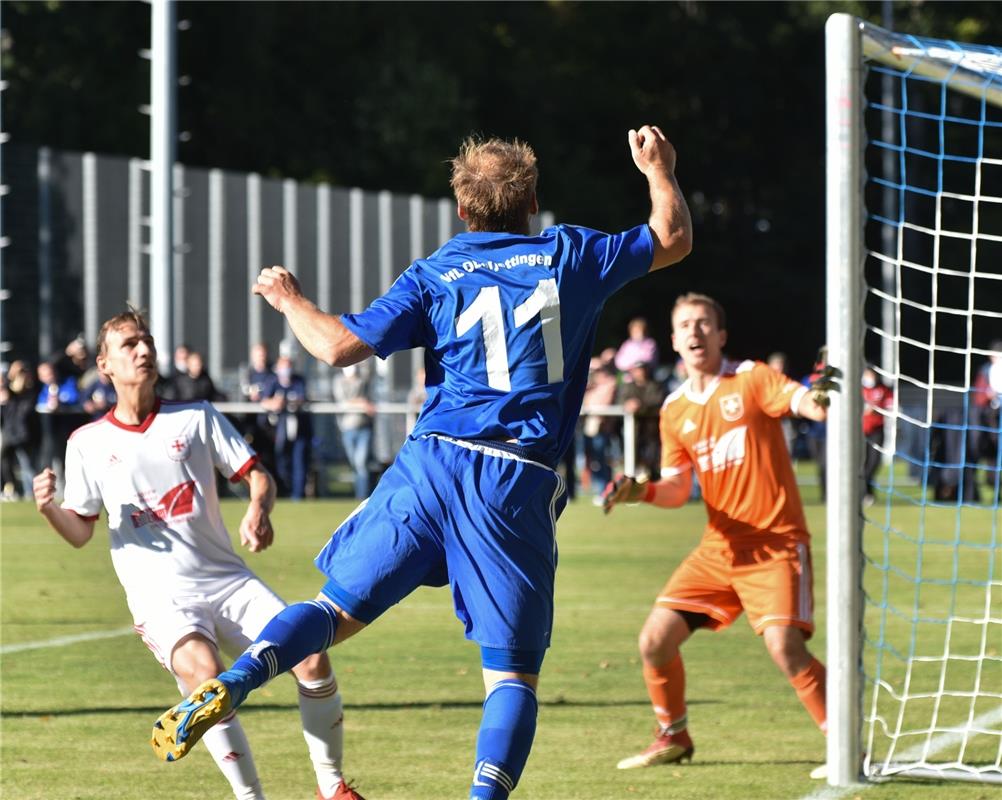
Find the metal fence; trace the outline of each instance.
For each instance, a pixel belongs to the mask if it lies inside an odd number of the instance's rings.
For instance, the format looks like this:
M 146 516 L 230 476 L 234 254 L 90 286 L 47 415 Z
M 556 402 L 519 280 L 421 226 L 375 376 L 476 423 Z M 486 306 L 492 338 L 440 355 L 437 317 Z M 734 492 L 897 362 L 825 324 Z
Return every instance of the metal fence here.
M 265 341 L 275 352 L 280 341 L 292 339 L 282 319 L 249 291 L 261 267 L 281 263 L 299 277 L 306 295 L 331 312 L 359 311 L 381 294 L 415 258 L 426 256 L 463 228 L 453 201 L 307 183 L 177 164 L 175 170 L 172 340 L 203 352 L 210 375 L 224 386 L 233 386 L 252 344 Z M 2 182 L 9 185 L 4 224 L 11 246 L 4 252 L 6 301 L 0 338 L 11 343 L 10 357 L 46 358 L 81 332 L 92 345 L 102 320 L 122 310 L 126 301 L 146 309 L 151 307 L 149 288 L 149 175 L 143 160 L 9 145 L 4 150 Z M 399 354 L 376 366 L 388 399 L 401 399 L 421 362 L 421 352 Z M 307 358 L 300 366 L 312 382 L 329 383 L 328 368 Z M 537 231 L 554 223 L 551 213 L 536 217 Z
M 414 426 L 421 406 L 405 402 L 380 401 L 374 404 L 375 415 L 373 430 L 372 459 L 385 464 L 390 462 Z M 337 431 L 336 416 L 358 410 L 350 404 L 325 401 L 312 401 L 308 407 L 314 418 L 314 460 L 327 465 L 346 462 Z M 591 415 L 621 419 L 622 427 L 613 438 L 615 445 L 610 453 L 610 465 L 631 475 L 636 474 L 636 437 L 637 417 L 619 405 L 587 406 L 582 409 L 582 416 Z M 214 406 L 223 413 L 234 416 L 260 414 L 261 405 L 244 402 L 215 402 Z M 583 447 L 577 447 L 578 460 L 582 462 L 579 468 L 579 478 L 586 470 Z

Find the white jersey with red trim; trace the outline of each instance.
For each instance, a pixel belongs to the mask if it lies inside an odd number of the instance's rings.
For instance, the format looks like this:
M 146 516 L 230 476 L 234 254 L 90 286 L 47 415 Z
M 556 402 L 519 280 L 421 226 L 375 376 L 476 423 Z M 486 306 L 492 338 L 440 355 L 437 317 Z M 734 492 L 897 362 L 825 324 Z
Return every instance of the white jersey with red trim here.
M 114 409 L 102 418 L 75 431 L 66 446 L 64 507 L 86 519 L 96 520 L 102 506 L 107 510 L 113 564 L 126 593 L 138 597 L 156 590 L 204 592 L 219 578 L 250 572 L 232 546 L 220 513 L 215 476 L 216 469 L 236 483 L 258 459 L 229 421 L 207 402 L 157 403 L 149 416 L 137 426 L 126 425 L 113 418 Z

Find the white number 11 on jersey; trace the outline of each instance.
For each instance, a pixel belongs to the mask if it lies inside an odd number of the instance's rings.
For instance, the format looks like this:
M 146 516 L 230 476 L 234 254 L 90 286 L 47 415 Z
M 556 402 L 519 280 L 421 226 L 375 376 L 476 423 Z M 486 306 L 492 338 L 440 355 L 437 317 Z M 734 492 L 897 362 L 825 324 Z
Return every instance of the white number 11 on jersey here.
M 511 384 L 500 291 L 498 286 L 489 286 L 481 289 L 476 298 L 456 319 L 456 333 L 460 337 L 482 321 L 482 332 L 485 348 L 488 385 L 499 391 L 511 391 Z M 552 383 L 563 381 L 563 359 L 560 326 L 560 304 L 556 280 L 552 278 L 540 280 L 529 298 L 513 309 L 515 327 L 520 328 L 536 316 L 540 315 L 544 352 L 547 364 L 547 382 Z

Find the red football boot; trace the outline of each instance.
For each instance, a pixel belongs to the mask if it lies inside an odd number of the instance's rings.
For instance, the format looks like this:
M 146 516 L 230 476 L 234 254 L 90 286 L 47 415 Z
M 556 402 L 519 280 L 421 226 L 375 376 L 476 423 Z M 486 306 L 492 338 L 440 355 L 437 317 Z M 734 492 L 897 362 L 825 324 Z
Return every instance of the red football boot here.
M 694 751 L 694 746 L 686 728 L 673 734 L 660 728 L 653 743 L 640 753 L 621 760 L 617 765 L 617 769 L 629 769 L 681 762 L 687 760 L 691 762 Z
M 343 780 L 338 785 L 333 795 L 329 797 L 324 796 L 318 786 L 316 790 L 316 796 L 317 800 L 364 800 L 366 799 L 344 780 Z

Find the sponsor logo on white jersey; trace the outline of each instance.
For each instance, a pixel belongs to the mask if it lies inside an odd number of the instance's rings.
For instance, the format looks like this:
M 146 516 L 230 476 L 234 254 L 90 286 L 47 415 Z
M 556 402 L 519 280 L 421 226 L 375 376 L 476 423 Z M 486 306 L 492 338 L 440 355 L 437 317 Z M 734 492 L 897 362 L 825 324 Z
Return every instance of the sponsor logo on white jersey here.
M 162 523 L 172 519 L 188 516 L 194 511 L 195 481 L 193 480 L 178 485 L 172 488 L 162 496 L 155 507 L 134 511 L 131 515 L 131 520 L 135 529 L 154 523 Z

